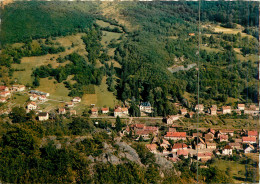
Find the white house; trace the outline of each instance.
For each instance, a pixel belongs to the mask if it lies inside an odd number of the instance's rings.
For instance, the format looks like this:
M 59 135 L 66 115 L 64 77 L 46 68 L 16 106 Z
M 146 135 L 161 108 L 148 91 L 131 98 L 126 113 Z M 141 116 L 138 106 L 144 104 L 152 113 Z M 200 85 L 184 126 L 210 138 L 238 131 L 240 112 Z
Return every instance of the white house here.
M 72 102 L 81 102 L 81 98 L 79 97 L 74 97 L 72 100 Z
M 35 102 L 32 102 L 28 103 L 27 107 L 27 111 L 36 110 L 37 108 L 37 104 Z
M 250 144 L 248 146 L 244 151 L 244 153 L 250 153 L 254 151 L 254 147 Z
M 35 94 L 34 94 L 30 96 L 30 100 L 32 101 L 36 101 L 38 98 L 39 97 Z
M 40 112 L 38 115 L 39 121 L 44 121 L 49 119 L 49 113 L 47 112 Z
M 25 90 L 25 86 L 23 85 L 12 85 L 12 86 L 11 90 L 14 91 L 20 92 Z
M 225 155 L 232 155 L 232 147 L 230 145 L 226 145 L 223 150 L 222 154 Z
M 231 106 L 223 106 L 222 109 L 222 113 L 225 114 L 231 114 Z
M 197 104 L 195 107 L 195 111 L 198 111 L 199 113 L 203 113 L 204 109 L 204 105 L 202 104 Z
M 109 113 L 109 108 L 105 108 L 105 107 L 101 109 L 102 113 L 105 114 Z
M 238 109 L 241 110 L 245 110 L 245 104 L 238 104 Z
M 152 113 L 152 108 L 150 102 L 142 102 L 139 107 L 141 112 L 150 113 Z
M 179 119 L 179 116 L 177 115 L 171 115 L 167 116 L 166 120 L 167 118 L 167 124 L 173 124 L 173 122 Z

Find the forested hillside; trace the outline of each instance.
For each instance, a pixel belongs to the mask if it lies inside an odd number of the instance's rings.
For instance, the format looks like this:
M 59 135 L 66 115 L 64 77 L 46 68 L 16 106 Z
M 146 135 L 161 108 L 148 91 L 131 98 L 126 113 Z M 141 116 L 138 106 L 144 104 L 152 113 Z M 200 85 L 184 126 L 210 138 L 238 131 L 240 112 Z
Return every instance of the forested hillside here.
M 257 54 L 258 50 L 258 2 L 209 2 L 203 1 L 201 5 L 200 52 L 198 52 L 198 2 L 124 2 L 120 3 L 88 2 L 28 2 L 14 2 L 1 9 L 1 30 L 0 77 L 2 85 L 10 86 L 18 82 L 30 89 L 37 89 L 43 86 L 46 91 L 60 87 L 59 99 L 65 104 L 65 98 L 76 97 L 86 98 L 88 108 L 79 105 L 81 112 L 77 117 L 64 118 L 58 115 L 49 121 L 39 123 L 33 111 L 27 113 L 15 103 L 19 95 L 11 99 L 17 107 L 10 109 L 10 116 L 0 116 L 0 182 L 15 183 L 157 183 L 196 183 L 197 168 L 190 157 L 182 160 L 169 169 L 164 162 L 170 161 L 160 160 L 147 150 L 140 140 L 134 142 L 131 136 L 120 137 L 120 133 L 126 125 L 119 117 L 113 122 L 105 120 L 89 119 L 88 114 L 91 98 L 97 88 L 105 107 L 119 105 L 129 107 L 130 116 L 140 116 L 139 103 L 150 102 L 153 109 L 152 116 L 157 118 L 177 114 L 175 103 L 179 103 L 190 111 L 197 102 L 198 80 L 199 75 L 200 102 L 206 105 L 235 105 L 239 103 L 256 103 L 258 94 Z M 200 170 L 199 182 L 204 183 L 228 183 L 233 181 L 228 175 L 217 168 L 212 166 Z M 187 70 L 173 70 L 181 66 Z M 162 126 L 161 131 L 166 133 L 166 127 Z M 106 103 L 107 95 L 112 105 Z M 57 111 L 57 99 L 53 99 Z M 26 104 L 26 98 L 20 102 Z M 191 64 L 195 67 L 188 69 Z

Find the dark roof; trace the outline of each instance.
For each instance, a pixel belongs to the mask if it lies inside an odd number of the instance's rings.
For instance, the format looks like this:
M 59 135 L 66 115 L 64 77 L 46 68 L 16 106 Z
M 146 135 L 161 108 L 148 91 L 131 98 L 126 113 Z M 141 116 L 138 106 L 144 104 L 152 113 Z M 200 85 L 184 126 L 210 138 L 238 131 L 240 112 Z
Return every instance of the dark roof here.
M 143 102 L 142 101 L 141 106 L 151 106 L 150 102 Z
M 47 116 L 48 113 L 46 112 L 41 112 L 37 115 L 42 116 Z

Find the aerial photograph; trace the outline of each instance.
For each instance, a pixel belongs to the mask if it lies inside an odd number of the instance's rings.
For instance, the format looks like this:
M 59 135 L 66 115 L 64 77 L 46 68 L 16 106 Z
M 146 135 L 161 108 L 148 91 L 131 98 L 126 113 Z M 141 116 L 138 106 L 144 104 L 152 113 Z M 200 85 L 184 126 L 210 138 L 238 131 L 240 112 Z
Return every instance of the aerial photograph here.
M 9 183 L 34 184 L 62 184 L 71 183 L 94 184 L 216 184 L 259 183 L 259 134 L 260 128 L 259 92 L 260 86 L 259 78 L 260 56 L 259 19 L 260 1 L 227 0 L 214 1 L 140 1 L 110 0 L 98 1 L 47 1 L 27 1 L 1 0 L 0 6 L 0 184 Z

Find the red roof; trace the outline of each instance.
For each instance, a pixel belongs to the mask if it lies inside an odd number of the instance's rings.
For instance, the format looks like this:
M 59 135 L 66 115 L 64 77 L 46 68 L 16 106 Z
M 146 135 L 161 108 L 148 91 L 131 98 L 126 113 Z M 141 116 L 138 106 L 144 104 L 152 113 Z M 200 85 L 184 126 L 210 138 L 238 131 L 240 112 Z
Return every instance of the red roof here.
M 147 126 L 143 128 L 146 130 L 148 130 L 157 131 L 158 129 L 158 127 L 151 126 Z
M 188 155 L 188 151 L 186 150 L 180 149 L 182 150 L 178 150 L 177 152 L 177 155 L 182 155 L 187 156 Z
M 139 129 L 143 129 L 145 125 L 143 124 L 134 124 L 130 127 L 134 127 Z
M 175 143 L 172 148 L 173 149 L 187 148 L 187 145 L 183 143 Z
M 100 110 L 105 111 L 109 111 L 109 108 L 103 108 Z
M 94 112 L 98 112 L 98 109 L 96 108 L 92 108 L 91 111 Z
M 222 109 L 225 110 L 231 109 L 231 106 L 223 106 Z
M 231 149 L 233 148 L 229 145 L 227 145 L 223 148 L 226 149 Z
M 164 136 L 169 137 L 186 137 L 186 132 L 166 132 L 168 133 Z
M 256 131 L 248 131 L 248 136 L 257 136 L 258 134 L 258 132 Z
M 8 87 L 4 86 L 0 86 L 0 91 L 3 90 L 4 90 Z
M 256 142 L 256 137 L 242 137 L 242 141 L 245 142 Z
M 200 157 L 207 156 L 212 156 L 212 153 L 208 152 L 203 152 L 205 153 L 200 152 L 202 153 L 198 153 L 199 158 Z
M 220 135 L 219 138 L 222 139 L 228 139 L 228 135 Z
M 151 151 L 152 151 L 156 150 L 157 146 L 156 144 L 146 144 L 146 148 L 147 148 Z

